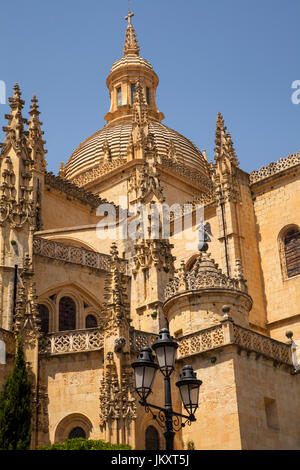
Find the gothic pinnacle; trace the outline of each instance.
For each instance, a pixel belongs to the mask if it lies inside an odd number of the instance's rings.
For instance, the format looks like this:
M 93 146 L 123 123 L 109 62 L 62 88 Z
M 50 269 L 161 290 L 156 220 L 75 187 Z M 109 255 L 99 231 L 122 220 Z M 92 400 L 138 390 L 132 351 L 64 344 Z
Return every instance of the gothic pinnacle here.
M 13 144 L 19 154 L 21 148 L 24 143 L 25 137 L 27 133 L 24 129 L 24 124 L 28 124 L 27 119 L 23 118 L 22 114 L 22 110 L 24 106 L 25 102 L 21 98 L 21 93 L 19 85 L 15 83 L 14 90 L 14 96 L 9 98 L 8 99 L 10 106 L 11 110 L 10 114 L 6 114 L 5 117 L 8 121 L 8 125 L 3 127 L 3 130 L 6 134 L 5 139 L 5 143 L 0 146 L 4 148 L 8 145 Z
M 215 142 L 216 146 L 214 150 L 215 150 L 216 154 L 216 161 L 226 156 L 230 161 L 233 165 L 238 166 L 239 162 L 236 155 L 232 140 L 231 135 L 227 130 L 227 127 L 225 126 L 224 119 L 221 113 L 218 113 L 216 127 L 216 137 Z
M 41 154 L 45 154 L 48 152 L 44 148 L 44 144 L 47 142 L 42 139 L 44 132 L 40 129 L 43 123 L 39 120 L 40 110 L 39 112 L 38 100 L 35 94 L 31 101 L 31 105 L 29 113 L 30 117 L 28 131 L 29 129 L 29 137 L 28 139 L 29 147 L 34 150 L 38 145 Z

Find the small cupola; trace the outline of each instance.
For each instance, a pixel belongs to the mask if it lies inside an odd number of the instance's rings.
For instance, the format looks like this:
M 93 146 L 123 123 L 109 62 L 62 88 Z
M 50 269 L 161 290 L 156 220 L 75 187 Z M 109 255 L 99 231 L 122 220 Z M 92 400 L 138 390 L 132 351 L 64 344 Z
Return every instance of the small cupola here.
M 105 120 L 109 123 L 128 120 L 132 120 L 133 106 L 136 90 L 136 83 L 139 82 L 143 89 L 148 107 L 149 118 L 160 121 L 164 118 L 164 114 L 158 111 L 156 104 L 156 91 L 159 81 L 158 77 L 151 64 L 140 56 L 140 50 L 132 22 L 133 13 L 129 12 L 126 17 L 127 25 L 123 50 L 123 57 L 114 63 L 106 82 L 109 90 L 111 103 L 109 112 L 105 116 Z

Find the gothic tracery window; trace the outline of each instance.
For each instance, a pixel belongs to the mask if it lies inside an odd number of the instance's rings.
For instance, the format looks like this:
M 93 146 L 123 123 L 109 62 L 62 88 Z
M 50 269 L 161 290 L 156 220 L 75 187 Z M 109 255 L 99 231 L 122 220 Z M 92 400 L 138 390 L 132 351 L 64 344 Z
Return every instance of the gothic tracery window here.
M 40 324 L 41 332 L 46 333 L 50 332 L 49 331 L 49 310 L 47 306 L 43 304 L 38 304 L 38 308 L 40 319 Z
M 76 327 L 76 307 L 75 303 L 72 298 L 65 296 L 60 299 L 59 306 L 59 331 L 74 330 Z
M 285 236 L 283 241 L 284 243 L 285 258 L 286 264 L 287 277 L 290 278 L 300 274 L 300 229 L 291 229 Z

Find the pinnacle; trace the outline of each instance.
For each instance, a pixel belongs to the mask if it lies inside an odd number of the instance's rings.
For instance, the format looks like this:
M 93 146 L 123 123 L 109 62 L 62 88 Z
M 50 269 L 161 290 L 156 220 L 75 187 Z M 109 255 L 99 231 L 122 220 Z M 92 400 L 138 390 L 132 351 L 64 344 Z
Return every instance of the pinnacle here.
M 14 93 L 15 97 L 14 95 L 15 98 L 18 97 L 20 98 L 21 94 L 20 88 L 17 82 L 14 86 Z
M 226 155 L 229 159 L 234 165 L 238 166 L 239 162 L 234 148 L 232 138 L 230 132 L 227 132 L 227 128 L 225 125 L 224 119 L 221 113 L 219 111 L 217 116 L 216 131 L 216 137 L 215 142 L 216 146 L 215 149 L 216 155 L 216 159 L 222 157 L 222 155 Z

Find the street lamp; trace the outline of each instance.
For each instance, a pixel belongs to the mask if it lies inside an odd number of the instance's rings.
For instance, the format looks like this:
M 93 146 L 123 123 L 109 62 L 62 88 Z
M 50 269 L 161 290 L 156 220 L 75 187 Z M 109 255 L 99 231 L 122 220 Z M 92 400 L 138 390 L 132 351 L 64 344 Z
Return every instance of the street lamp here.
M 132 364 L 135 374 L 136 391 L 141 399 L 140 404 L 145 407 L 146 412 L 151 412 L 153 417 L 161 427 L 165 427 L 166 450 L 174 450 L 174 426 L 178 432 L 186 423 L 180 423 L 179 418 L 184 418 L 189 425 L 192 422 L 196 421 L 195 412 L 198 407 L 199 391 L 202 382 L 196 378 L 196 374 L 190 365 L 184 366 L 180 375 L 180 380 L 175 384 L 179 389 L 181 398 L 184 406 L 189 416 L 173 411 L 172 406 L 170 376 L 174 370 L 176 355 L 178 344 L 170 335 L 167 328 L 160 330 L 157 340 L 151 347 L 156 353 L 158 365 L 154 362 L 154 358 L 150 348 L 144 347 L 140 352 L 137 360 Z M 165 406 L 164 408 L 148 403 L 147 399 L 152 390 L 156 372 L 158 368 L 164 376 L 164 386 Z M 152 412 L 152 408 L 159 411 L 157 415 Z

